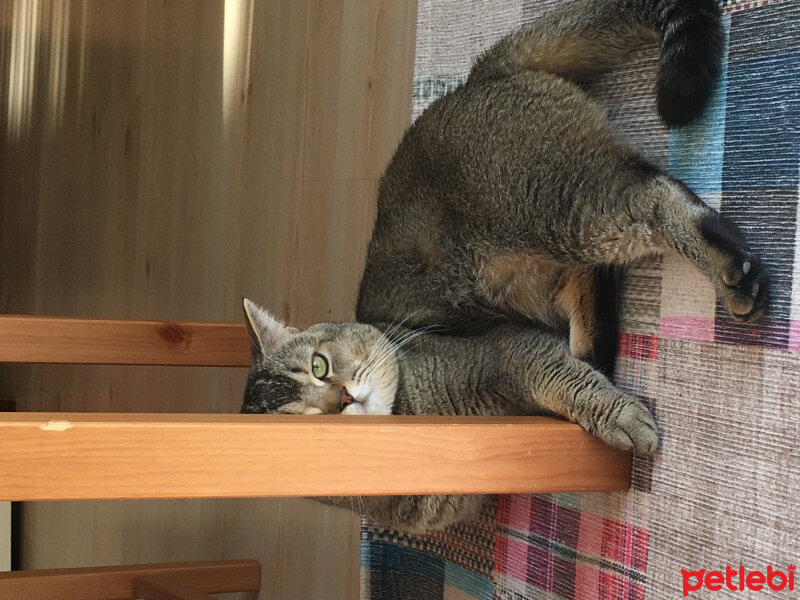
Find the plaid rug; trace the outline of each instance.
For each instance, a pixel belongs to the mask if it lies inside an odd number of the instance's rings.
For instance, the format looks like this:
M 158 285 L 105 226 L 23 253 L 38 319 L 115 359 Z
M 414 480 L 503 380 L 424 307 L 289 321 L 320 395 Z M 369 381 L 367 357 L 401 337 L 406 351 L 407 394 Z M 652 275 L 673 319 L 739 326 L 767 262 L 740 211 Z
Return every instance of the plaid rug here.
M 794 597 L 791 592 L 730 589 L 692 591 L 698 580 L 681 571 L 740 569 L 765 572 L 768 566 L 789 574 L 788 565 L 800 560 L 800 529 L 794 504 L 800 493 L 800 245 L 796 244 L 800 191 L 800 0 L 758 0 L 723 3 L 728 43 L 721 80 L 703 120 L 671 133 L 661 126 L 654 108 L 653 86 L 658 49 L 644 48 L 594 86 L 621 134 L 657 164 L 684 180 L 695 192 L 738 224 L 769 267 L 772 279 L 770 313 L 755 327 L 734 323 L 719 304 L 709 283 L 691 265 L 673 257 L 645 261 L 629 269 L 625 277 L 616 377 L 619 385 L 650 403 L 664 433 L 662 451 L 655 460 L 635 460 L 632 490 L 623 494 L 503 495 L 476 520 L 435 536 L 412 536 L 364 524 L 362 531 L 362 598 L 431 600 L 475 598 L 573 600 L 662 599 L 687 597 L 722 598 Z M 465 79 L 474 56 L 504 34 L 552 9 L 562 0 L 420 0 L 413 98 L 414 117 L 430 102 Z

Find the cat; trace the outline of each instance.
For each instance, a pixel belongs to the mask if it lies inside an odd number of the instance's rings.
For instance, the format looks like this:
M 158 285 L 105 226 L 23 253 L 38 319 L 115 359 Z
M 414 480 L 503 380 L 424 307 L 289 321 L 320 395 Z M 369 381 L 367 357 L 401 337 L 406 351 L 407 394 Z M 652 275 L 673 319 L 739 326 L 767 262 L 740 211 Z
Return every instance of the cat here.
M 761 260 L 751 251 L 741 232 L 678 180 L 647 161 L 614 135 L 601 107 L 590 96 L 585 83 L 624 60 L 632 50 L 651 41 L 661 40 L 656 86 L 658 113 L 667 126 L 681 126 L 699 116 L 711 93 L 725 43 L 715 0 L 579 0 L 561 7 L 498 42 L 477 59 L 465 84 L 431 104 L 407 131 L 379 184 L 377 217 L 359 290 L 355 324 L 317 324 L 302 332 L 288 327 L 247 299 L 245 312 L 253 346 L 253 363 L 245 393 L 243 412 L 486 415 L 554 414 L 568 418 L 615 447 L 650 455 L 658 449 L 658 427 L 644 403 L 612 386 L 613 344 L 616 337 L 613 302 L 614 269 L 644 256 L 671 252 L 685 257 L 706 274 L 733 318 L 750 323 L 760 317 L 767 304 L 768 276 Z M 364 497 L 359 508 L 384 525 L 417 532 L 443 528 L 478 511 L 482 498 L 469 496 Z
M 615 447 L 651 455 L 658 447 L 657 426 L 648 409 L 639 400 L 615 388 L 608 379 L 585 362 L 573 357 L 562 337 L 537 324 L 499 321 L 465 334 L 436 333 L 427 328 L 412 330 L 400 324 L 379 326 L 359 323 L 319 323 L 301 331 L 286 326 L 264 309 L 246 298 L 243 302 L 252 344 L 253 365 L 247 382 L 243 413 L 390 415 L 560 415 L 568 418 Z M 360 497 L 352 507 L 383 525 L 418 533 L 440 529 L 476 513 L 485 499 L 481 496 L 439 495 L 431 496 Z M 328 499 L 328 503 L 354 502 Z

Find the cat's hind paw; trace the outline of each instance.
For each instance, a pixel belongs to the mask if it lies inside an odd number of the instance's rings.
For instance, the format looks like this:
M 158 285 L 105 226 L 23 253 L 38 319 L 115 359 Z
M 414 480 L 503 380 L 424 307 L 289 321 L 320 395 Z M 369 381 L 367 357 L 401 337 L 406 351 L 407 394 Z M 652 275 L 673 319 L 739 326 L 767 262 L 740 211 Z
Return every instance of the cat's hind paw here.
M 751 251 L 743 235 L 734 224 L 718 213 L 711 213 L 704 218 L 702 224 L 702 233 L 710 245 L 710 261 L 717 273 L 716 277 L 712 278 L 727 309 L 734 319 L 744 322 L 756 321 L 763 313 L 767 303 L 769 280 L 768 274 L 760 258 Z
M 728 310 L 734 319 L 744 322 L 751 322 L 757 320 L 763 313 L 767 303 L 769 282 L 769 277 L 760 259 L 756 255 L 748 254 L 743 260 L 740 268 L 741 276 L 734 285 L 728 285 L 722 296 Z

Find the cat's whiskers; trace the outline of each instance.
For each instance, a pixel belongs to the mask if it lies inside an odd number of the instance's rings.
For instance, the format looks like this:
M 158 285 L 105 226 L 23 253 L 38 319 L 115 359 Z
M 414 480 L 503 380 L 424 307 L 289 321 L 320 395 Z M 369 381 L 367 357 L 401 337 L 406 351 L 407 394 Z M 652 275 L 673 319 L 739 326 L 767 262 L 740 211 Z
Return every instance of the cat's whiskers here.
M 437 324 L 433 324 L 424 327 L 418 330 L 413 331 L 413 332 L 398 343 L 395 348 L 395 354 L 398 360 L 407 354 L 410 348 L 399 352 L 404 346 L 406 346 L 418 336 L 438 330 L 446 329 L 442 326 Z
M 398 346 L 396 342 L 388 341 L 384 348 L 383 352 L 380 355 L 376 356 L 373 362 L 369 367 L 369 372 L 374 372 L 380 369 L 387 360 L 395 356 Z
M 423 329 L 404 333 L 400 339 L 394 342 L 390 342 L 384 353 L 376 361 L 372 367 L 373 371 L 379 369 L 391 356 L 396 356 L 398 351 L 405 345 L 419 335 L 426 332 L 429 328 L 423 328 Z
M 394 343 L 391 352 L 386 354 L 379 363 L 376 364 L 371 370 L 376 371 L 380 369 L 391 357 L 397 361 L 408 353 L 408 349 L 400 354 L 400 350 L 407 345 L 417 337 L 430 332 L 440 327 L 438 324 L 432 324 L 405 334 L 405 336 L 398 341 Z
M 369 375 L 371 365 L 381 357 L 386 352 L 390 351 L 391 342 L 389 336 L 409 318 L 415 313 L 413 313 L 397 324 L 393 321 L 372 345 L 366 359 L 360 361 L 354 372 L 352 379 L 357 386 L 362 384 Z
M 397 342 L 392 341 L 388 337 L 384 337 L 378 351 L 372 357 L 360 372 L 358 376 L 355 380 L 356 384 L 360 385 L 367 380 L 374 374 L 378 374 L 382 375 L 381 371 L 385 365 L 395 361 L 398 349 L 409 340 L 415 337 L 415 332 L 407 333 Z
M 386 344 L 391 331 L 393 331 L 396 327 L 393 320 L 392 322 L 372 346 L 366 360 L 366 364 L 369 365 L 376 355 L 381 351 L 382 347 Z
M 372 365 L 379 360 L 380 360 L 387 354 L 391 353 L 393 349 L 392 346 L 391 336 L 419 311 L 414 311 L 406 316 L 399 322 L 395 324 L 395 320 L 393 320 L 372 347 L 365 362 L 360 363 L 360 368 L 364 367 L 361 374 L 371 369 Z

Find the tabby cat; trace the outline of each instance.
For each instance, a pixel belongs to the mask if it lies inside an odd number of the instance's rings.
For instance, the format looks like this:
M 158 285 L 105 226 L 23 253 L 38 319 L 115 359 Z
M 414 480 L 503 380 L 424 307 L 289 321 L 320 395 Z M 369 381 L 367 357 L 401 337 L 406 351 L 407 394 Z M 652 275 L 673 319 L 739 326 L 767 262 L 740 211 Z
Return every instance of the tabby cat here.
M 602 109 L 590 96 L 584 84 L 623 60 L 639 45 L 661 41 L 656 86 L 658 112 L 667 126 L 683 125 L 700 114 L 711 92 L 725 43 L 715 0 L 580 0 L 561 7 L 504 39 L 477 58 L 466 84 L 433 103 L 408 130 L 380 182 L 377 219 L 359 292 L 356 324 L 317 324 L 302 332 L 285 326 L 263 309 L 245 300 L 253 347 L 253 365 L 245 393 L 244 412 L 375 414 L 504 415 L 553 414 L 569 418 L 613 446 L 647 455 L 657 450 L 659 435 L 651 413 L 639 400 L 616 389 L 609 380 L 616 337 L 613 304 L 614 268 L 645 256 L 669 252 L 684 256 L 708 276 L 730 313 L 741 322 L 757 320 L 766 306 L 768 280 L 760 259 L 751 252 L 741 232 L 676 179 L 650 163 L 615 135 Z M 361 508 L 380 523 L 411 531 L 437 530 L 474 512 L 482 499 L 463 495 L 362 498 Z

